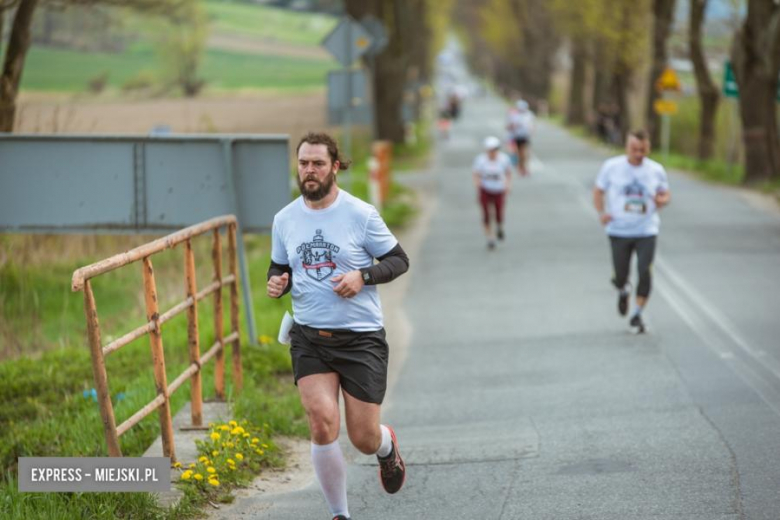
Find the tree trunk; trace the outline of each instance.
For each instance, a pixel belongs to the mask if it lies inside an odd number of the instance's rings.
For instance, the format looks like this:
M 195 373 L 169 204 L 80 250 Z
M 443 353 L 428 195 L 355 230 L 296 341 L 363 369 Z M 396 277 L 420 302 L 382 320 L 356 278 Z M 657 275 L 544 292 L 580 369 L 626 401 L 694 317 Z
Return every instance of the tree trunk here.
M 13 131 L 16 109 L 16 101 L 27 51 L 30 45 L 30 29 L 33 16 L 38 0 L 20 0 L 13 22 L 10 36 L 6 51 L 2 74 L 0 78 L 0 132 L 9 132 Z
M 666 44 L 672 28 L 674 13 L 675 0 L 653 0 L 653 27 L 652 50 L 652 62 L 649 80 L 648 99 L 646 114 L 647 118 L 647 128 L 651 135 L 651 140 L 657 143 L 660 139 L 660 130 L 659 117 L 654 110 L 654 103 L 660 97 L 655 84 L 667 65 L 668 57 Z
M 345 0 L 345 11 L 357 21 L 369 14 L 373 14 L 384 24 L 388 37 L 388 44 L 384 51 L 374 58 L 374 74 L 372 80 L 372 89 L 375 111 L 375 135 L 377 139 L 389 140 L 395 143 L 403 143 L 405 136 L 405 131 L 401 113 L 406 77 L 407 57 L 402 36 L 403 28 L 399 19 L 399 11 L 403 9 L 398 0 Z
M 702 160 L 710 159 L 713 154 L 715 142 L 715 123 L 719 101 L 719 91 L 712 79 L 708 69 L 702 46 L 702 25 L 708 0 L 690 0 L 689 35 L 689 42 L 690 56 L 693 63 L 698 92 L 700 100 L 700 118 L 698 152 L 698 157 Z
M 631 118 L 629 98 L 630 84 L 630 71 L 624 70 L 619 70 L 614 73 L 612 80 L 612 87 L 613 95 L 618 107 L 617 114 L 618 128 L 619 126 L 621 137 L 621 143 L 631 130 Z
M 566 120 L 566 125 L 583 125 L 586 123 L 585 104 L 585 94 L 586 68 L 588 55 L 586 42 L 581 37 L 572 41 L 572 47 L 571 51 L 573 62 L 572 66 Z
M 778 75 L 780 71 L 780 6 L 770 0 L 749 0 L 747 16 L 742 26 L 735 35 L 731 56 L 733 66 L 740 93 L 739 103 L 743 130 L 743 139 L 745 150 L 745 176 L 742 182 L 751 183 L 780 178 L 780 142 L 776 113 L 776 98 L 778 87 Z

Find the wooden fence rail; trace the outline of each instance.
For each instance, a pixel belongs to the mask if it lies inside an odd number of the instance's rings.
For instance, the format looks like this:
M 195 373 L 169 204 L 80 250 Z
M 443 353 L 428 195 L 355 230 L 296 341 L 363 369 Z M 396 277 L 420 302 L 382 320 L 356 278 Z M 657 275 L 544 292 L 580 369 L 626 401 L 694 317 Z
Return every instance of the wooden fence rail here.
M 159 415 L 164 455 L 176 461 L 170 405 L 170 395 L 191 378 L 191 418 L 193 427 L 202 426 L 202 397 L 201 368 L 214 357 L 215 361 L 215 390 L 218 398 L 224 399 L 224 345 L 232 344 L 232 372 L 235 388 L 240 389 L 243 384 L 240 348 L 236 238 L 237 223 L 235 215 L 226 215 L 197 224 L 130 250 L 76 270 L 72 279 L 72 291 L 83 291 L 88 336 L 98 401 L 110 456 L 121 456 L 119 437 L 155 410 L 159 410 Z M 142 264 L 147 323 L 103 346 L 101 339 L 97 308 L 91 284 L 92 278 L 138 261 Z M 144 335 L 149 335 L 152 356 L 157 397 L 117 427 L 108 385 L 105 361 L 106 356 Z M 151 255 L 174 247 L 184 242 L 184 263 L 186 298 L 160 315 Z M 167 382 L 162 334 L 162 325 L 177 315 L 187 311 L 189 366 L 171 384 Z M 212 255 L 214 281 L 198 292 L 196 283 L 195 258 L 190 239 L 209 232 L 213 232 Z M 215 342 L 204 355 L 200 355 L 197 303 L 212 294 L 214 295 Z M 230 334 L 223 337 L 222 286 L 230 285 Z M 222 275 L 222 248 L 220 232 L 221 227 L 227 227 L 229 275 Z

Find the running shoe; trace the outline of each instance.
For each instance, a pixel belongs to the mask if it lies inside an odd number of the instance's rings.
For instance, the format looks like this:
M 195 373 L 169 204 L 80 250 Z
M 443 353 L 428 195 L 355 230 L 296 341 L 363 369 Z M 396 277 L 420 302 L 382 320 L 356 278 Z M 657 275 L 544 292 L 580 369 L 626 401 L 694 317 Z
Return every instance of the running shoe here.
M 497 231 L 497 236 L 498 240 L 503 241 L 504 239 L 504 234 L 503 230 L 499 228 Z
M 630 322 L 630 326 L 635 329 L 636 334 L 640 334 L 645 333 L 646 329 L 643 321 L 640 314 L 636 314 L 631 318 Z
M 334 519 L 331 520 L 351 520 L 350 518 L 343 515 L 338 515 L 332 518 Z
M 405 464 L 399 452 L 397 439 L 393 429 L 388 426 L 392 440 L 392 446 L 391 453 L 386 457 L 381 457 L 377 456 L 379 464 L 379 471 L 380 481 L 385 491 L 390 494 L 398 492 L 405 482 Z
M 494 250 L 496 246 L 496 245 L 495 241 L 491 240 L 489 240 L 487 244 L 488 250 Z
M 628 309 L 629 297 L 629 293 L 620 291 L 618 299 L 618 311 L 621 316 L 626 316 Z

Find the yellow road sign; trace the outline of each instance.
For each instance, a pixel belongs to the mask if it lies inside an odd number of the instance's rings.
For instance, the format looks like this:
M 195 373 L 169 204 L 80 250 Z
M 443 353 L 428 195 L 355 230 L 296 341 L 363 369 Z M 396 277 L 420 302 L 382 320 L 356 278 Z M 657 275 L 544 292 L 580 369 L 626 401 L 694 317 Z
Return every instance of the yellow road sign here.
M 681 90 L 681 84 L 677 75 L 673 69 L 668 66 L 661 75 L 656 82 L 656 86 L 657 90 L 662 91 L 677 91 Z
M 659 99 L 654 102 L 654 108 L 656 113 L 660 115 L 669 115 L 676 114 L 678 110 L 678 106 L 675 101 L 662 99 Z

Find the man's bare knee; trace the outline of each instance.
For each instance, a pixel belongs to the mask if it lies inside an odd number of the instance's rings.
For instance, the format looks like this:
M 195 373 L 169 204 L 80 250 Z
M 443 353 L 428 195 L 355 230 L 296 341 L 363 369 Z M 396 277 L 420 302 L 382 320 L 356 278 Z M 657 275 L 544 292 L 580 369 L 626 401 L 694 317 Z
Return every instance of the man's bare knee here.
M 381 434 L 378 428 L 375 429 L 355 431 L 349 431 L 349 438 L 352 443 L 361 453 L 370 455 L 376 453 L 381 443 Z
M 339 419 L 338 408 L 326 405 L 311 408 L 307 410 L 307 414 L 309 423 L 312 441 L 316 444 L 322 445 L 331 443 L 338 438 L 339 430 Z

